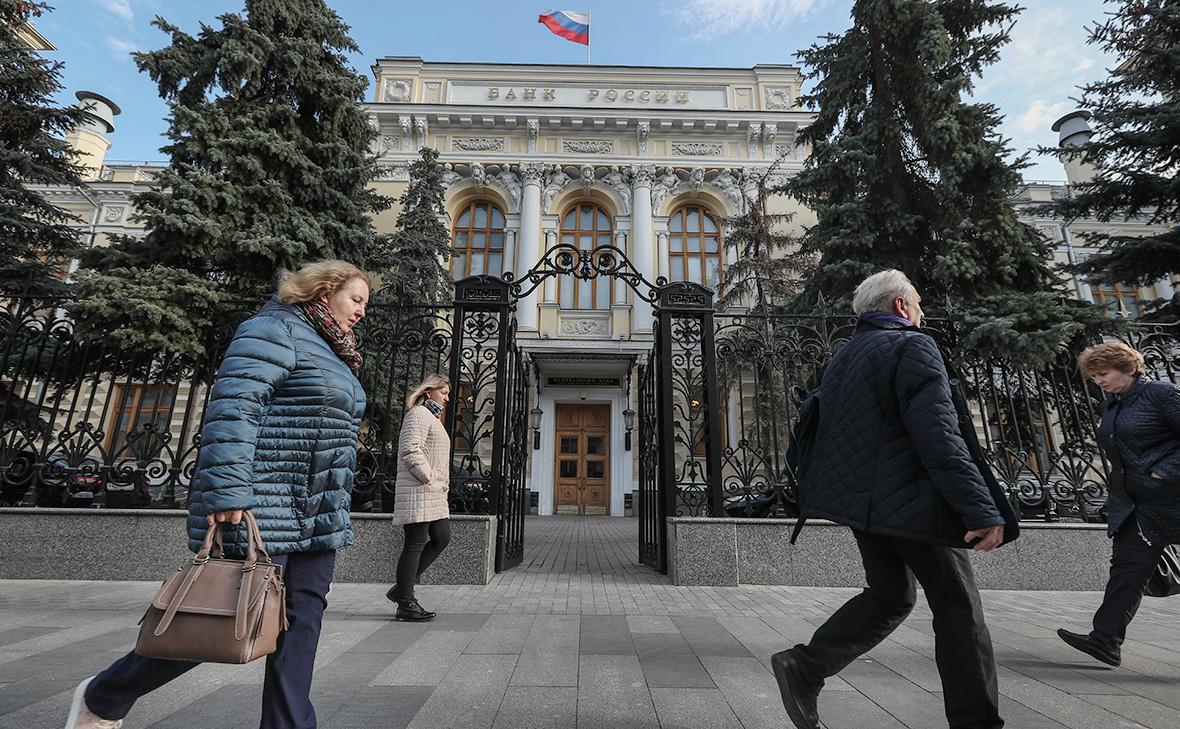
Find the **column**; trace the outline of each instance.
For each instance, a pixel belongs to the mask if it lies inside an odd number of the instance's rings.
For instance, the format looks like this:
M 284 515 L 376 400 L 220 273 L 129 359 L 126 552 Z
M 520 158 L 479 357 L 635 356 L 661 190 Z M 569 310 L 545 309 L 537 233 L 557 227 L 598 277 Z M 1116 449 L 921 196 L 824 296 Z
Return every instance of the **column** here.
M 625 306 L 627 302 L 628 285 L 616 279 L 613 283 L 614 289 L 613 301 L 616 306 Z M 624 252 L 626 251 L 626 233 L 618 230 L 615 234 L 615 247 Z
M 517 256 L 522 266 L 532 266 L 541 256 L 540 244 L 541 222 L 541 188 L 544 169 L 542 164 L 532 163 L 520 166 L 523 183 L 521 210 L 521 222 Z M 534 291 L 518 303 L 517 320 L 519 329 L 533 331 L 538 329 L 537 293 Z
M 670 262 L 669 239 L 669 232 L 665 231 L 658 232 L 658 249 L 659 275 L 670 281 Z
M 557 279 L 551 276 L 544 281 L 543 288 L 543 303 L 548 304 L 556 304 L 556 297 Z M 551 249 L 556 245 L 557 233 L 555 229 L 547 229 L 545 232 L 545 250 L 547 251 Z
M 656 269 L 654 257 L 651 187 L 654 179 L 654 167 L 650 166 L 632 167 L 633 200 L 632 207 L 632 260 L 636 268 L 646 277 L 651 279 Z M 633 327 L 636 332 L 650 332 L 652 328 L 652 312 L 651 305 L 637 298 L 633 310 Z
M 516 261 L 516 239 L 517 231 L 509 228 L 505 230 L 505 239 L 502 263 L 502 272 L 512 272 L 518 276 L 522 275 L 525 271 L 520 269 Z M 532 266 L 531 262 L 524 265 Z

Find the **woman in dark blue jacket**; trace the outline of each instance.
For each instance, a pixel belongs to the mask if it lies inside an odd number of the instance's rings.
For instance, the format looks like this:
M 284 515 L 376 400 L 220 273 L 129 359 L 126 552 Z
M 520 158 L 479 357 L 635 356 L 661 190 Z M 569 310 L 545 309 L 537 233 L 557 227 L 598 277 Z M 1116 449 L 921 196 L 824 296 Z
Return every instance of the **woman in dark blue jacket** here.
M 313 666 L 337 549 L 351 544 L 353 536 L 348 512 L 357 458 L 357 439 L 366 401 L 358 376 L 361 360 L 352 329 L 363 317 L 374 281 L 367 273 L 344 261 L 319 261 L 283 278 L 277 296 L 238 328 L 219 369 L 201 430 L 201 448 L 189 506 L 188 529 L 190 546 L 195 552 L 214 521 L 238 525 L 247 509 L 255 516 L 264 544 L 273 561 L 282 564 L 287 590 L 289 626 L 266 661 L 261 727 L 265 729 L 307 729 L 317 726 L 309 695 Z M 77 688 L 66 729 L 115 729 L 138 698 L 195 667 L 196 663 L 142 657 L 132 652 Z M 244 553 L 244 529 L 223 528 L 228 553 Z
M 1086 635 L 1058 629 L 1057 633 L 1066 643 L 1111 666 L 1121 665 L 1121 647 L 1126 629 L 1138 609 L 1145 588 L 1167 544 L 1180 543 L 1180 388 L 1171 383 L 1148 380 L 1142 354 L 1122 343 L 1106 343 L 1086 349 L 1080 357 L 1079 366 L 1109 397 L 1104 403 L 1097 439 L 1111 465 L 1106 512 L 1109 536 L 1114 538 L 1110 574 L 1102 603 L 1093 618 L 1093 631 Z

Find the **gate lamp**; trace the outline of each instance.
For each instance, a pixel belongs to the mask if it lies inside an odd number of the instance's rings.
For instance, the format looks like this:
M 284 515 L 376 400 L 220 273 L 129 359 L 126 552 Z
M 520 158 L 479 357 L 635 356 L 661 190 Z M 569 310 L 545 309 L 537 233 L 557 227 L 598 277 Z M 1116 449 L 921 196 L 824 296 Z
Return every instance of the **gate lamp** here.
M 543 412 L 541 408 L 537 405 L 530 411 L 531 419 L 531 425 L 534 432 L 533 447 L 535 451 L 540 449 L 540 431 Z
M 630 406 L 622 414 L 624 419 L 625 433 L 625 450 L 629 452 L 632 448 L 632 431 L 634 427 L 634 420 L 636 413 Z

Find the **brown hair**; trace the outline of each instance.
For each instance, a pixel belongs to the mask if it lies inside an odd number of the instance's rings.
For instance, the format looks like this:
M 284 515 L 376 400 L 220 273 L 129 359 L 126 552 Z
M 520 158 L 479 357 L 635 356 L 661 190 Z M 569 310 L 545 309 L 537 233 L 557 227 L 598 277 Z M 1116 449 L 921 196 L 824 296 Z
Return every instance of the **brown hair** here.
M 1118 342 L 1101 344 L 1089 347 L 1082 352 L 1078 361 L 1079 368 L 1088 375 L 1098 371 L 1114 369 L 1129 375 L 1146 375 L 1146 370 L 1144 358 L 1140 352 L 1125 344 Z
M 278 288 L 278 298 L 284 304 L 297 304 L 313 300 L 325 294 L 332 294 L 338 291 L 351 281 L 358 278 L 364 281 L 371 292 L 380 286 L 380 278 L 374 274 L 369 273 L 346 261 L 329 259 L 317 261 L 304 266 L 296 272 L 284 272 L 281 276 Z
M 450 386 L 449 380 L 445 377 L 439 374 L 431 373 L 409 394 L 406 404 L 407 409 L 412 408 L 420 403 L 429 391 L 437 390 Z

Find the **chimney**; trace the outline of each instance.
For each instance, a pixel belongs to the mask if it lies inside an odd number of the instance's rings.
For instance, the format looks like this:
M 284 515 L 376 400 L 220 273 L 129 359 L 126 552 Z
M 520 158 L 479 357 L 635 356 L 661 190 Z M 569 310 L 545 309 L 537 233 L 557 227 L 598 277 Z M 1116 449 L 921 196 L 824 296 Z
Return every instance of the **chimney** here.
M 1084 154 L 1078 150 L 1088 142 L 1092 134 L 1088 121 L 1092 115 L 1087 111 L 1079 110 L 1063 116 L 1052 125 L 1052 131 L 1059 133 L 1059 146 L 1062 150 L 1058 156 L 1065 169 L 1067 178 L 1070 184 L 1084 183 L 1092 180 L 1095 174 L 1095 169 L 1085 158 Z
M 121 113 L 121 109 L 112 101 L 97 93 L 86 91 L 80 91 L 75 94 L 82 109 L 88 113 L 88 120 L 67 133 L 66 140 L 78 154 L 78 162 L 86 169 L 82 176 L 86 179 L 97 179 L 104 163 L 106 153 L 112 144 L 106 135 L 114 131 L 114 117 Z

